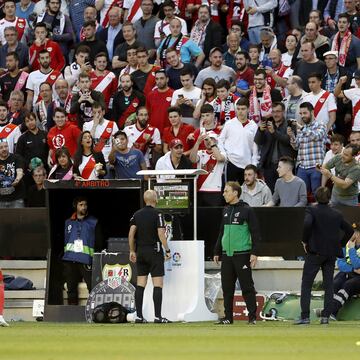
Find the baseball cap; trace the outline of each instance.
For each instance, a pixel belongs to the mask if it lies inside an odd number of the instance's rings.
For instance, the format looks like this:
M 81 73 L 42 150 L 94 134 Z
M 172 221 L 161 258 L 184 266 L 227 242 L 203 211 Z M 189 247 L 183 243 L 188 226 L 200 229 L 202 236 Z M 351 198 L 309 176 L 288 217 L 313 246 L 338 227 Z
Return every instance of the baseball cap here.
M 180 145 L 183 147 L 184 146 L 182 141 L 180 139 L 176 138 L 172 140 L 171 141 L 169 147 L 171 149 Z
M 219 47 L 214 47 L 210 50 L 209 55 L 211 55 L 216 51 L 220 51 L 218 52 L 223 53 L 223 50 Z
M 324 53 L 323 56 L 324 58 L 329 55 L 334 56 L 337 58 L 338 58 L 338 51 L 328 51 Z
M 352 76 L 356 79 L 360 79 L 360 70 L 359 69 L 354 72 L 354 76 Z

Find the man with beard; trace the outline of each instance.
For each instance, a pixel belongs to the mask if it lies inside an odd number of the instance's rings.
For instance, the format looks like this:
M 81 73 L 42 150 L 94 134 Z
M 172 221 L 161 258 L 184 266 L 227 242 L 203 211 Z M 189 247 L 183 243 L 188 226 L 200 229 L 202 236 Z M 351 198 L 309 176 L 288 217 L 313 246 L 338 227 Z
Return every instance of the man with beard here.
M 8 101 L 10 97 L 10 93 L 14 90 L 19 90 L 25 93 L 25 86 L 27 79 L 29 75 L 28 73 L 19 69 L 19 55 L 15 52 L 11 52 L 6 55 L 6 67 L 8 71 L 7 73 L 0 77 L 0 83 L 1 97 L 4 101 Z
M 235 54 L 236 73 L 236 84 L 240 81 L 246 81 L 249 87 L 250 87 L 254 85 L 254 70 L 250 68 L 249 64 L 250 62 L 250 57 L 248 53 L 244 51 L 240 51 Z M 250 92 L 250 90 L 239 89 L 237 86 L 237 91 L 240 95 L 244 96 L 248 96 Z
M 133 124 L 135 121 L 135 116 L 136 110 L 140 107 L 145 106 L 146 100 L 143 94 L 138 91 L 133 89 L 133 83 L 130 74 L 123 74 L 120 78 L 120 88 L 122 89 L 115 93 L 113 100 L 112 114 L 112 118 L 117 124 L 120 130 L 126 125 Z
M 77 114 L 77 123 L 80 129 L 82 129 L 84 123 L 92 120 L 92 104 L 95 102 L 101 103 L 102 107 L 106 108 L 104 96 L 101 92 L 97 91 L 91 89 L 91 83 L 90 76 L 86 73 L 81 73 L 79 77 L 79 85 L 80 91 L 72 97 L 71 103 L 70 114 Z
M 199 72 L 194 83 L 196 87 L 201 87 L 203 82 L 207 78 L 213 78 L 217 82 L 221 80 L 226 80 L 231 83 L 235 80 L 236 76 L 235 71 L 231 68 L 223 64 L 223 59 L 222 48 L 216 47 L 211 49 L 209 54 L 210 66 L 205 68 Z
M 13 153 L 15 149 L 15 146 L 21 134 L 20 129 L 18 126 L 10 122 L 8 118 L 8 109 L 7 105 L 4 101 L 0 101 L 0 140 L 2 139 L 6 139 L 8 149 L 10 153 Z
M 91 88 L 93 90 L 102 93 L 103 95 L 106 106 L 106 110 L 112 107 L 112 103 L 111 99 L 117 90 L 118 81 L 114 73 L 108 70 L 107 71 L 108 62 L 106 53 L 101 52 L 96 55 L 94 60 L 95 70 L 90 72 Z
M 152 91 L 155 85 L 155 73 L 159 68 L 159 67 L 148 62 L 149 58 L 147 51 L 144 47 L 139 47 L 136 52 L 137 59 L 138 65 L 138 69 L 132 73 L 132 77 L 135 87 L 145 95 L 145 97 Z
M 181 88 L 182 84 L 180 78 L 180 74 L 183 69 L 190 70 L 196 77 L 198 70 L 193 63 L 188 63 L 184 64 L 181 60 L 180 55 L 175 48 L 170 48 L 166 50 L 166 61 L 168 65 L 166 69 L 167 75 L 169 78 L 169 85 L 172 89 L 177 90 Z
M 62 75 L 60 71 L 52 69 L 50 66 L 50 53 L 45 49 L 39 53 L 39 57 L 40 69 L 35 71 L 31 72 L 28 77 L 26 87 L 27 95 L 26 108 L 30 111 L 35 104 L 40 100 L 39 96 L 40 94 L 39 87 L 43 82 L 47 82 L 52 86 L 58 78 L 62 78 Z
M 76 116 L 70 114 L 70 111 L 72 95 L 69 90 L 69 86 L 68 82 L 64 79 L 58 79 L 55 83 L 55 100 L 56 107 L 60 107 L 64 108 L 68 115 L 68 119 L 71 121 L 75 122 L 76 120 Z
M 149 117 L 148 112 L 145 106 L 139 106 L 136 111 L 136 123 L 132 125 L 124 127 L 124 131 L 129 139 L 128 147 L 131 148 L 139 149 L 144 155 L 147 167 L 150 168 L 150 161 L 151 157 L 161 153 L 161 139 L 159 130 L 149 125 L 148 122 Z M 158 153 L 153 155 L 152 152 Z
M 325 156 L 326 128 L 322 123 L 315 121 L 314 114 L 314 106 L 309 102 L 305 102 L 300 105 L 300 114 L 304 127 L 298 129 L 296 136 L 289 126 L 286 133 L 290 136 L 291 144 L 294 149 L 298 151 L 297 160 L 298 167 L 297 176 L 304 181 L 308 192 L 312 192 L 315 196 L 315 191 L 321 184 L 321 173 L 315 169 L 320 164 L 322 164 Z
M 61 0 L 46 0 L 46 8 L 44 12 L 38 15 L 36 22 L 37 23 L 41 22 L 46 24 L 52 35 L 51 36 L 52 40 L 56 42 L 60 45 L 62 52 L 66 58 L 68 57 L 69 47 L 74 40 L 72 23 L 69 17 L 60 11 Z
M 161 136 L 165 127 L 170 126 L 167 109 L 169 108 L 174 90 L 168 87 L 168 78 L 164 69 L 160 69 L 155 72 L 155 78 L 156 88 L 148 93 L 146 100 L 146 106 L 148 110 L 149 114 L 149 124 L 159 129 Z
M 258 170 L 256 166 L 250 164 L 245 167 L 244 172 L 244 182 L 242 186 L 241 185 L 242 190 L 241 194 L 240 199 L 252 207 L 260 207 L 265 205 L 272 200 L 272 195 L 271 191 L 267 185 L 264 180 L 258 179 L 257 174 Z
M 44 49 L 49 53 L 49 66 L 53 69 L 61 72 L 65 65 L 65 61 L 64 56 L 60 47 L 58 43 L 48 38 L 48 32 L 46 24 L 41 22 L 36 24 L 34 29 L 35 39 L 33 43 L 29 49 L 29 63 L 31 67 L 32 71 L 39 70 L 41 66 L 40 61 L 40 55 Z
M 272 113 L 272 102 L 282 102 L 282 96 L 279 90 L 275 89 L 271 89 L 269 85 L 266 82 L 266 73 L 264 69 L 259 69 L 255 71 L 254 78 L 254 86 L 250 93 L 249 102 L 250 102 L 249 119 L 253 120 L 257 123 L 261 121 L 270 117 Z

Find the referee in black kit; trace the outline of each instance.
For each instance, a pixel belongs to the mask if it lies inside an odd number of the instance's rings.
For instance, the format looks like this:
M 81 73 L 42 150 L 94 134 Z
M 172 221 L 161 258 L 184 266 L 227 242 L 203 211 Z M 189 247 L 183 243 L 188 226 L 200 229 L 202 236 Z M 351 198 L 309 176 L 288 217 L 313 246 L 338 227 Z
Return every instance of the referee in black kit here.
M 171 256 L 165 233 L 165 222 L 163 216 L 155 207 L 157 203 L 157 193 L 153 190 L 147 190 L 144 194 L 144 201 L 146 206 L 135 213 L 131 219 L 130 224 L 130 228 L 128 237 L 130 250 L 130 261 L 137 264 L 137 286 L 135 294 L 135 302 L 137 313 L 137 317 L 134 323 L 146 323 L 142 313 L 143 300 L 144 292 L 147 281 L 148 274 L 151 274 L 153 283 L 153 296 L 155 315 L 154 323 L 170 323 L 171 321 L 161 316 L 162 293 L 164 270 L 164 260 L 169 260 Z M 163 247 L 165 250 L 165 258 L 163 251 Z

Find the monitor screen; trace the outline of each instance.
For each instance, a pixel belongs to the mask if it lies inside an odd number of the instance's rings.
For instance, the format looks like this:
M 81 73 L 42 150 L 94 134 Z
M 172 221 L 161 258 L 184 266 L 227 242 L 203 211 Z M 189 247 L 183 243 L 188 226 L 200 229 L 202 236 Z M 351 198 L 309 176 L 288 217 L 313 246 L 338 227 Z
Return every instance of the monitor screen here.
M 188 210 L 190 205 L 189 196 L 189 183 L 162 183 L 160 184 L 154 184 L 154 189 L 157 193 L 158 197 L 158 201 L 157 208 L 172 211 L 184 211 Z

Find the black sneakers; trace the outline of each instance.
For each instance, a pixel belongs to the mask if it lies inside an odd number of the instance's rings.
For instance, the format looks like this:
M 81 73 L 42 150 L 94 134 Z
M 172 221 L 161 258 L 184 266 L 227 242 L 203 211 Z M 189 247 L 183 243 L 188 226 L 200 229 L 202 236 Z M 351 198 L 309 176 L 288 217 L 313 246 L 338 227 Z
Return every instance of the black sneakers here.
M 137 317 L 135 320 L 135 323 L 141 324 L 148 323 L 146 319 Z
M 156 318 L 155 316 L 154 321 L 154 323 L 171 323 L 173 322 L 164 317 Z
M 294 322 L 294 325 L 309 325 L 310 323 L 310 319 L 308 318 L 302 318 L 304 319 L 299 319 Z
M 329 318 L 327 317 L 321 317 L 320 322 L 321 325 L 328 325 L 329 323 Z
M 224 318 L 222 318 L 218 320 L 215 324 L 216 325 L 228 325 L 233 324 L 233 320 L 228 319 Z

